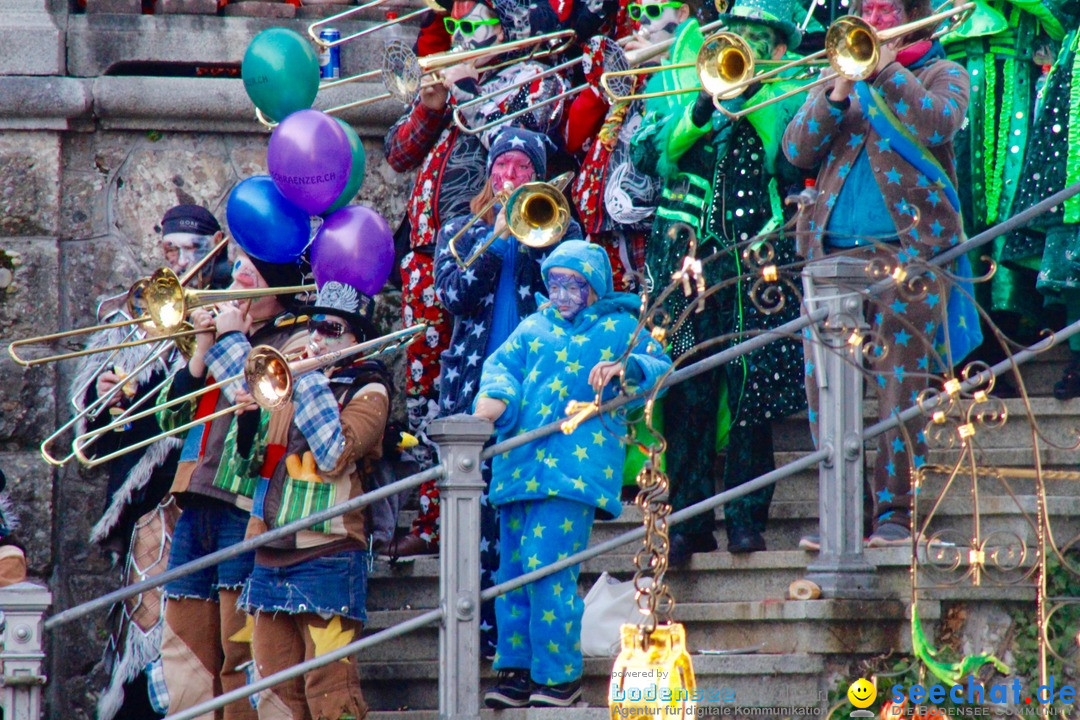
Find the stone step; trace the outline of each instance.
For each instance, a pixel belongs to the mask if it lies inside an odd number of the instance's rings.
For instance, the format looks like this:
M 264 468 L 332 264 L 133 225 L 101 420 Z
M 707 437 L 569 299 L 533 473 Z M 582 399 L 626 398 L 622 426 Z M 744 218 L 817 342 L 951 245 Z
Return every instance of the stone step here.
M 810 654 L 839 655 L 910 650 L 909 606 L 900 600 L 831 600 L 797 601 L 773 598 L 765 600 L 699 603 L 677 602 L 673 618 L 686 627 L 689 652 L 730 652 L 752 650 L 765 654 Z M 438 660 L 438 626 L 432 625 L 368 649 L 362 655 L 365 662 L 397 662 Z M 403 611 L 371 611 L 365 627 L 366 632 L 382 630 L 415 617 L 421 610 Z M 927 624 L 940 618 L 940 601 L 920 601 L 920 616 Z
M 711 703 L 708 699 L 700 705 L 715 706 L 723 701 L 759 706 L 824 704 L 827 697 L 820 686 L 820 677 L 826 666 L 821 656 L 799 654 L 785 655 L 755 654 L 718 656 L 692 655 L 697 687 L 715 698 Z M 438 661 L 386 663 L 362 660 L 357 664 L 365 697 L 374 711 L 413 711 L 406 714 L 394 713 L 385 717 L 419 720 L 428 716 L 414 711 L 437 708 Z M 576 708 L 558 711 L 558 719 L 589 720 L 607 718 L 607 701 L 613 658 L 585 658 L 583 681 L 583 703 Z M 494 718 L 501 720 L 557 720 L 553 711 L 500 711 Z M 481 687 L 494 684 L 495 676 L 488 663 L 481 663 Z
M 686 566 L 669 570 L 666 579 L 676 600 L 681 603 L 710 603 L 785 598 L 790 583 L 807 575 L 807 566 L 817 558 L 816 554 L 795 550 L 772 550 L 748 555 L 735 555 L 722 551 L 694 555 Z M 436 607 L 438 603 L 438 559 L 424 558 L 392 565 L 378 560 L 370 576 L 367 605 L 369 612 L 384 610 L 411 610 Z M 875 566 L 878 585 L 885 598 L 904 599 L 910 596 L 910 550 L 902 547 L 866 549 L 867 562 Z M 991 600 L 1024 601 L 1034 598 L 1034 591 L 1025 585 L 1001 584 L 998 580 L 1012 579 L 998 574 L 986 579 L 980 588 L 971 588 L 968 583 L 949 584 L 927 589 L 922 597 L 938 600 L 970 600 L 984 598 Z M 628 554 L 609 554 L 587 561 L 582 568 L 579 592 L 582 597 L 604 571 L 621 580 L 630 580 L 634 573 L 633 556 Z M 931 575 L 933 568 L 920 565 L 926 571 L 920 575 L 920 584 L 928 586 L 941 579 L 941 574 Z M 1029 549 L 1027 563 L 1033 554 Z

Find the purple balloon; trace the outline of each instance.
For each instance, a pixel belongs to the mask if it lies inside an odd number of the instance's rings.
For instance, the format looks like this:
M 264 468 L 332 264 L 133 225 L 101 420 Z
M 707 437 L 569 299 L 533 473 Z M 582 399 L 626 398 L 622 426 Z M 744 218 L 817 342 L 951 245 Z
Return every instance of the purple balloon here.
M 315 110 L 300 110 L 289 115 L 275 129 L 269 141 L 267 160 L 269 172 L 280 192 L 292 203 L 313 215 L 323 213 L 338 199 L 349 180 L 352 162 L 352 149 L 347 134 L 334 118 Z
M 395 253 L 393 235 L 386 221 L 379 213 L 365 206 L 355 205 L 342 208 L 327 216 L 313 239 L 311 247 L 311 263 L 316 283 L 321 288 L 326 282 L 337 281 L 347 284 L 372 297 L 381 290 L 387 281 L 394 264 Z

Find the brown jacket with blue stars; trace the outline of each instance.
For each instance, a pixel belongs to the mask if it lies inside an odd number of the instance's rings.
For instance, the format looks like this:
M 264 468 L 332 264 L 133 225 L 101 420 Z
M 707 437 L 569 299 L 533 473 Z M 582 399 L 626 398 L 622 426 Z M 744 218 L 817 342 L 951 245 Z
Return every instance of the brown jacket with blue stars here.
M 792 165 L 806 169 L 820 168 L 817 178 L 818 201 L 799 215 L 799 253 L 808 259 L 823 255 L 823 233 L 846 177 L 864 147 L 880 191 L 904 247 L 916 250 L 924 260 L 938 248 L 946 247 L 963 239 L 962 216 L 952 209 L 940 186 L 932 183 L 888 146 L 888 142 L 875 132 L 853 91 L 848 107 L 841 109 L 827 99 L 832 83 L 816 88 L 787 127 L 781 147 Z M 969 95 L 969 79 L 966 71 L 954 62 L 938 58 L 911 71 L 896 61 L 884 68 L 871 83 L 906 128 L 923 146 L 928 148 L 956 183 L 953 137 L 964 121 Z M 917 210 L 918 223 L 913 223 L 912 210 Z

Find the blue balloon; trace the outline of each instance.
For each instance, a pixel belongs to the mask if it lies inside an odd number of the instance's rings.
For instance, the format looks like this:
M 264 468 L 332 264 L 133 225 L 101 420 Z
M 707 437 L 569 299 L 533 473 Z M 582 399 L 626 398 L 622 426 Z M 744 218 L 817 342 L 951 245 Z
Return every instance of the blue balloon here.
M 277 263 L 291 263 L 297 259 L 309 243 L 311 231 L 310 217 L 307 212 L 294 205 L 283 196 L 269 176 L 253 176 L 242 181 L 233 190 L 228 200 L 226 214 L 230 231 L 242 249 L 249 255 L 266 262 Z

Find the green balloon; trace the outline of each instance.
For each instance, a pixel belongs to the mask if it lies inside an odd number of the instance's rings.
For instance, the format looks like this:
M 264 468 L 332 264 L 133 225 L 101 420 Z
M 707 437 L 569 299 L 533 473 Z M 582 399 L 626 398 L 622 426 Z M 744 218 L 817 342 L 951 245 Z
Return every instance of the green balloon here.
M 271 28 L 258 33 L 249 45 L 242 63 L 241 73 L 245 89 L 254 104 L 271 121 L 280 121 L 295 111 L 310 108 L 317 94 L 320 78 L 318 59 L 310 43 L 300 34 L 292 30 L 281 28 Z
M 349 140 L 352 154 L 352 161 L 349 179 L 339 198 L 322 215 L 327 215 L 350 203 L 355 197 L 362 185 L 365 176 L 366 156 L 361 140 L 350 124 L 338 118 L 334 118 L 340 124 Z

